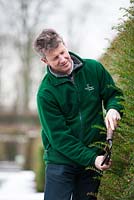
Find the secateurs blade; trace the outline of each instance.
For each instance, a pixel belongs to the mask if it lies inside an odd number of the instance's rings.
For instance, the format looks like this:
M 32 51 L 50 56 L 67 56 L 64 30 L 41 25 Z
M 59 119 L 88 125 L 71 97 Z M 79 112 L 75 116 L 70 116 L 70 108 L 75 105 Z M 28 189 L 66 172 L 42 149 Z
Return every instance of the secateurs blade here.
M 105 164 L 108 165 L 111 158 L 112 150 L 112 141 L 113 131 L 112 130 L 108 130 L 107 132 L 107 136 L 106 145 L 104 149 L 105 153 L 104 155 L 104 159 L 101 164 L 101 166 Z

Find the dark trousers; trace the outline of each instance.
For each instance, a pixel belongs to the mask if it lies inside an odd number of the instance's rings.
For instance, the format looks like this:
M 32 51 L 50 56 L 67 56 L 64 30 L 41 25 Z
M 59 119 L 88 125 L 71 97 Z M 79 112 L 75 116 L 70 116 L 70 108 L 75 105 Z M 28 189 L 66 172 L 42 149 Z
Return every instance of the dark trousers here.
M 46 179 L 44 196 L 44 200 L 96 200 L 97 198 L 98 189 L 100 184 L 100 178 L 102 175 L 95 170 L 86 170 L 82 167 L 66 165 L 48 164 L 46 168 Z

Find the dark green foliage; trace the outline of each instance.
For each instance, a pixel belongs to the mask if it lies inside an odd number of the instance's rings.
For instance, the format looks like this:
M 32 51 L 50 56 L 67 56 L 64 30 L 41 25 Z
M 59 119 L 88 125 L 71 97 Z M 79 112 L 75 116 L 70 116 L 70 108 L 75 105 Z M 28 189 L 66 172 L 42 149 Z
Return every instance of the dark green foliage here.
M 44 190 L 45 176 L 45 164 L 43 158 L 43 156 L 44 150 L 42 146 L 39 147 L 38 155 L 38 159 L 39 157 L 38 162 L 36 174 L 36 178 L 37 190 L 39 192 L 43 192 Z
M 129 19 L 122 21 L 116 28 L 118 34 L 117 38 L 113 41 L 110 47 L 107 51 L 105 55 L 101 58 L 101 62 L 108 67 L 110 72 L 112 73 L 115 80 L 118 85 L 123 89 L 125 100 L 125 111 L 123 119 L 120 125 L 115 134 L 113 148 L 113 165 L 112 169 L 104 173 L 104 177 L 103 177 L 99 195 L 99 200 L 134 200 L 134 5 L 133 7 L 134 0 L 131 0 L 131 5 L 129 9 L 123 9 L 126 11 L 125 16 Z

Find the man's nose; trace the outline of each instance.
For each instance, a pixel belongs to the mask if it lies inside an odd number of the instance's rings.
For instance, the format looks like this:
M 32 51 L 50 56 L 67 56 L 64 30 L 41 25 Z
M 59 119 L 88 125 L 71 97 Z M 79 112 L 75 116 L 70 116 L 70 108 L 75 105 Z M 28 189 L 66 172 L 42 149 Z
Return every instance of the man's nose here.
M 65 59 L 63 55 L 60 55 L 59 58 L 59 60 L 61 64 L 65 62 Z

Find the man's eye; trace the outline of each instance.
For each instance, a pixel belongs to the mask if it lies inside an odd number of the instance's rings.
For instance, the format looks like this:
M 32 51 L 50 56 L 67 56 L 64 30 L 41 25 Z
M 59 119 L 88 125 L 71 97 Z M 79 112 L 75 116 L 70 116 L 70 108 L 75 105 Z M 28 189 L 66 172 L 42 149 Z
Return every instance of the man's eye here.
M 53 59 L 56 60 L 58 59 L 58 56 L 57 56 Z

